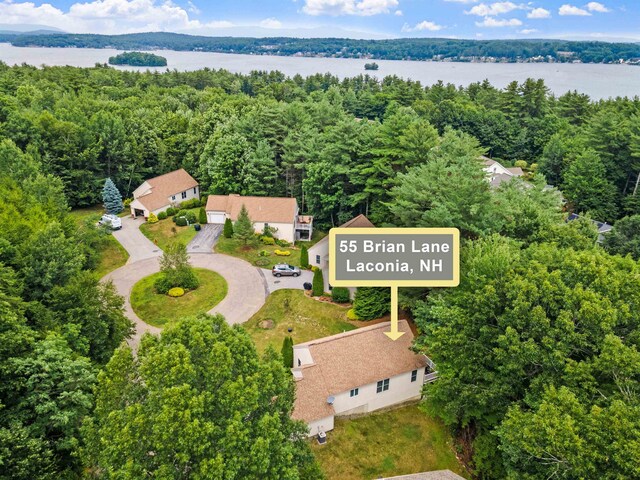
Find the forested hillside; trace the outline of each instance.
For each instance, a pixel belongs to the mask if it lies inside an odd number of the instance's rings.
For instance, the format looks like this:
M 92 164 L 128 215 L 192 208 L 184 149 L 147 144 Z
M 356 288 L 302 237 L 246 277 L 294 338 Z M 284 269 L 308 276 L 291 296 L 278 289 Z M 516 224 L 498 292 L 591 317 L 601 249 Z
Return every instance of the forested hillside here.
M 490 57 L 503 61 L 514 62 L 543 56 L 544 61 L 569 62 L 576 60 L 588 63 L 609 63 L 623 61 L 640 60 L 640 43 L 613 43 L 593 41 L 574 41 L 545 39 L 533 40 L 514 39 L 500 40 L 479 40 L 436 38 L 408 38 L 381 40 L 330 38 L 290 38 L 284 37 L 266 38 L 218 37 L 198 36 L 165 32 L 151 32 L 116 35 L 76 34 L 42 34 L 0 35 L 0 41 L 8 41 L 17 46 L 73 47 L 80 48 L 114 48 L 128 50 L 165 49 L 184 51 L 199 51 L 252 54 L 321 56 L 345 58 L 367 58 L 401 60 L 443 60 L 470 61 L 474 59 Z
M 639 478 L 640 344 L 638 237 L 640 206 L 640 98 L 594 102 L 576 92 L 552 98 L 541 81 L 531 80 L 499 90 L 484 82 L 463 89 L 441 84 L 426 86 L 388 76 L 382 83 L 364 76 L 343 80 L 327 75 L 288 79 L 278 73 L 231 74 L 225 71 L 146 73 L 117 71 L 110 68 L 39 68 L 0 66 L 0 403 L 0 478 L 140 478 L 150 472 L 160 478 L 248 478 L 319 478 L 318 468 L 301 438 L 300 425 L 287 418 L 293 403 L 293 383 L 275 352 L 261 357 L 242 328 L 227 328 L 219 316 L 180 321 L 159 338 L 143 338 L 138 357 L 121 344 L 132 328 L 122 313 L 122 301 L 109 284 L 99 284 L 93 272 L 103 233 L 92 225 L 76 226 L 67 209 L 100 204 L 107 176 L 127 198 L 144 179 L 182 167 L 200 180 L 202 193 L 296 196 L 303 211 L 314 215 L 317 228 L 328 228 L 365 212 L 377 226 L 459 227 L 463 236 L 461 286 L 454 289 L 404 289 L 401 300 L 421 328 L 416 346 L 434 358 L 441 378 L 427 387 L 425 406 L 450 427 L 473 474 L 480 478 L 538 479 Z M 482 154 L 524 168 L 527 183 L 517 179 L 492 189 L 483 170 Z M 596 243 L 597 233 L 588 218 L 566 223 L 564 209 L 617 223 L 604 249 Z

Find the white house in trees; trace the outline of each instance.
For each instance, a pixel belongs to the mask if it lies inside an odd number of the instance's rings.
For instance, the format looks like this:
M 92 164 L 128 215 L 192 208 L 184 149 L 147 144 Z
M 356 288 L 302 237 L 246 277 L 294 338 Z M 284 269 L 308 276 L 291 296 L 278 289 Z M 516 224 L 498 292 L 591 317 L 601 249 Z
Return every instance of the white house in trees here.
M 183 169 L 180 169 L 154 178 L 149 179 L 142 183 L 133 193 L 134 200 L 130 203 L 131 215 L 135 217 L 140 216 L 148 218 L 150 213 L 154 213 L 156 215 L 172 206 L 177 206 L 181 203 L 187 200 L 198 198 L 200 194 L 198 182 Z
M 295 345 L 293 349 L 294 364 L 292 370 L 295 382 L 296 396 L 292 417 L 308 424 L 310 437 L 333 429 L 334 417 L 366 413 L 421 398 L 422 384 L 434 381 L 437 376 L 433 362 L 425 355 L 417 354 L 410 350 L 414 336 L 406 320 L 399 320 L 399 329 L 406 333 L 394 342 L 383 333 L 390 329 L 390 321 Z
M 487 157 L 483 156 L 482 159 L 484 163 L 484 170 L 487 174 L 487 177 L 492 187 L 498 187 L 503 181 L 508 181 L 515 177 L 522 177 L 524 174 L 523 170 L 519 167 L 505 167 L 498 162 Z
M 243 205 L 247 208 L 248 214 L 254 225 L 254 229 L 258 233 L 263 232 L 265 225 L 276 229 L 274 236 L 292 243 L 299 240 L 310 240 L 312 235 L 313 217 L 308 215 L 299 215 L 297 199 L 288 197 L 269 197 L 243 196 L 236 194 L 229 195 L 209 195 L 206 206 L 207 222 L 213 224 L 223 224 L 227 218 L 235 222 Z

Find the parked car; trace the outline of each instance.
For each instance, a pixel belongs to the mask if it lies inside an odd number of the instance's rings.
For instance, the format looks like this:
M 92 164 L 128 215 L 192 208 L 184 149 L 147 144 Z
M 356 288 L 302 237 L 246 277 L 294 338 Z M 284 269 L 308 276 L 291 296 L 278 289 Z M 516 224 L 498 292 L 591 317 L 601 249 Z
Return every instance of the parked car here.
M 298 277 L 301 273 L 299 268 L 288 264 L 276 264 L 272 269 L 272 274 L 276 277 L 287 276 L 291 276 Z
M 104 214 L 98 223 L 101 225 L 109 227 L 113 230 L 118 230 L 122 228 L 122 222 L 121 218 L 115 215 L 111 214 Z

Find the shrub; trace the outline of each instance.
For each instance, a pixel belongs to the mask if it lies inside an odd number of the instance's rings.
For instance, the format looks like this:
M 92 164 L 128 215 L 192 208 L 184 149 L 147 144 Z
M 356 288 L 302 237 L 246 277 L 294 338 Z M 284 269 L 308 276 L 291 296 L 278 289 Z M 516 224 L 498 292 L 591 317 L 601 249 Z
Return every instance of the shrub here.
M 171 297 L 180 297 L 184 295 L 185 293 L 184 289 L 180 287 L 176 287 L 169 289 L 170 290 L 166 293 Z
M 176 209 L 172 207 L 168 207 L 166 211 L 167 216 L 170 217 L 174 216 L 176 213 Z
M 180 205 L 180 209 L 189 209 L 196 208 L 201 206 L 200 199 L 196 198 L 188 200 L 187 200 L 181 203 Z
M 324 291 L 324 282 L 322 270 L 318 269 L 314 272 L 312 287 L 312 296 L 319 296 L 323 295 Z
M 232 238 L 234 233 L 233 230 L 233 224 L 230 218 L 226 218 L 223 229 L 223 234 L 225 238 Z
M 162 294 L 167 294 L 169 290 L 173 287 L 170 280 L 167 276 L 164 275 L 160 277 L 154 282 L 154 287 L 157 293 Z
M 167 218 L 167 214 L 166 211 L 162 211 L 164 212 L 160 212 L 157 217 L 159 221 L 160 220 L 165 220 Z
M 304 244 L 301 248 L 300 259 L 300 264 L 302 268 L 308 268 L 309 266 L 309 260 L 307 247 Z
M 193 212 L 187 212 L 185 216 L 189 224 L 192 224 L 197 223 L 197 219 L 195 213 Z
M 158 222 L 158 217 L 152 212 L 151 212 L 148 217 L 147 221 L 149 224 L 153 224 Z
M 314 272 L 315 272 L 320 269 L 319 268 L 319 267 L 314 265 L 314 266 L 311 267 L 311 271 Z
M 333 301 L 339 303 L 346 303 L 350 301 L 350 291 L 345 287 L 333 287 L 331 292 Z
M 206 224 L 207 222 L 207 217 L 206 212 L 204 207 L 201 207 L 199 211 L 199 216 L 198 220 L 200 224 Z
M 514 166 L 522 168 L 524 170 L 526 170 L 528 166 L 528 163 L 524 160 L 518 160 L 514 162 Z
M 176 216 L 175 215 L 174 220 L 175 224 L 178 226 L 187 226 L 187 220 L 185 217 L 181 216 L 180 217 Z
M 123 205 L 126 208 L 128 208 L 133 200 L 132 198 L 128 198 L 124 200 Z
M 263 229 L 262 235 L 266 237 L 273 237 L 275 232 L 277 231 L 277 228 L 272 227 L 265 224 L 265 225 Z
M 390 311 L 390 289 L 386 287 L 359 287 L 356 292 L 353 304 L 353 308 L 357 316 L 363 320 L 370 320 L 381 317 Z
M 265 258 L 259 258 L 253 263 L 257 266 L 262 267 L 266 266 L 270 264 L 270 260 L 269 260 Z
M 283 343 L 281 350 L 283 361 L 285 368 L 289 369 L 293 367 L 293 340 L 291 336 L 289 336 L 284 338 Z
M 282 239 L 278 239 L 274 242 L 278 245 L 282 247 L 286 247 L 290 246 L 290 242 L 287 241 Z
M 356 314 L 353 308 L 352 308 L 348 310 L 346 315 L 349 320 L 359 320 L 359 318 Z
M 261 237 L 260 238 L 261 242 L 266 245 L 275 245 L 276 242 L 275 242 L 274 238 L 267 236 L 263 236 Z
M 274 253 L 279 256 L 290 256 L 291 254 L 291 252 L 287 250 L 284 251 L 276 249 Z
M 266 250 L 261 250 L 258 254 L 259 256 L 264 257 L 270 256 L 270 252 Z

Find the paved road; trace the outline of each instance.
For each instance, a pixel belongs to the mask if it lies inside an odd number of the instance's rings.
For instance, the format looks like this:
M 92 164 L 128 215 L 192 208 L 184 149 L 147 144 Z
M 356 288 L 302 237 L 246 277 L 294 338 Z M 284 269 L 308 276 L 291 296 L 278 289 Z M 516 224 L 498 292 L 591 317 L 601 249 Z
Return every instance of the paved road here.
M 300 277 L 287 276 L 278 278 L 273 276 L 271 270 L 263 269 L 259 269 L 260 272 L 266 284 L 266 289 L 269 294 L 277 290 L 284 289 L 303 289 L 303 285 L 305 282 L 312 283 L 313 277 L 313 272 L 306 270 L 301 271 Z
M 188 253 L 213 253 L 213 248 L 219 237 L 222 232 L 223 226 L 218 224 L 203 224 L 200 231 L 196 235 L 187 246 Z
M 146 259 L 162 256 L 162 250 L 140 232 L 139 227 L 144 222 L 144 218 L 133 219 L 130 217 L 122 217 L 122 229 L 113 231 L 113 235 L 122 245 L 130 255 L 127 264 L 131 264 Z

